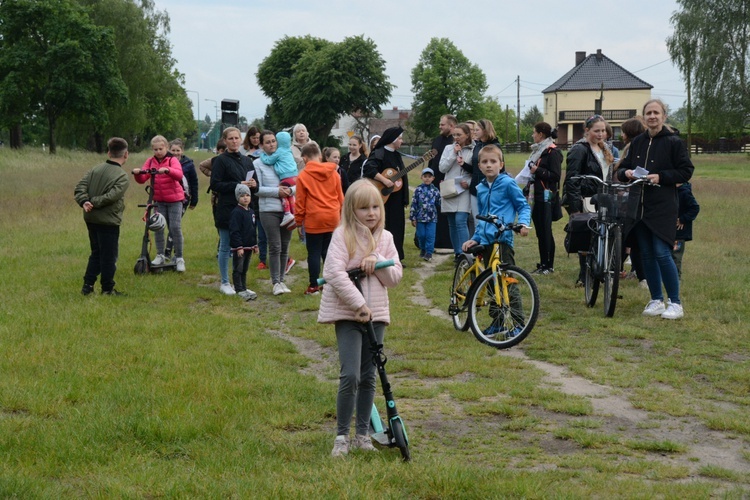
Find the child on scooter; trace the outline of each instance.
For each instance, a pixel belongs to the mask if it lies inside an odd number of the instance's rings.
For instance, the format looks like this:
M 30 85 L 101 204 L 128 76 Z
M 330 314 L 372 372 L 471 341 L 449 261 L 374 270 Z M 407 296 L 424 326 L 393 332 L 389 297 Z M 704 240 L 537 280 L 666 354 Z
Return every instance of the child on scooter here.
M 377 341 L 382 344 L 386 327 L 390 322 L 387 288 L 395 287 L 402 279 L 402 269 L 392 234 L 384 229 L 385 216 L 382 198 L 377 188 L 367 180 L 359 180 L 351 185 L 344 199 L 341 222 L 333 233 L 323 271 L 325 280 L 318 317 L 318 323 L 334 323 L 340 359 L 340 380 L 337 398 L 337 434 L 332 452 L 333 457 L 345 456 L 351 449 L 376 451 L 367 432 L 376 388 L 376 370 L 365 334 L 365 324 L 372 319 Z M 362 282 L 363 293 L 360 293 L 346 272 L 357 267 L 368 275 Z M 374 271 L 376 262 L 393 259 L 395 265 Z M 351 421 L 356 409 L 355 439 L 350 443 L 349 437 Z
M 151 140 L 151 145 L 154 155 L 146 161 L 141 168 L 135 168 L 132 172 L 136 181 L 140 184 L 145 183 L 154 175 L 153 193 L 153 199 L 157 207 L 157 211 L 166 217 L 170 234 L 174 245 L 174 253 L 177 272 L 185 272 L 185 262 L 183 256 L 183 237 L 181 229 L 182 210 L 185 194 L 182 184 L 183 172 L 179 160 L 168 151 L 169 144 L 165 137 L 158 135 Z M 159 266 L 165 264 L 165 240 L 164 229 L 155 232 L 155 239 L 157 250 L 156 258 L 150 263 L 154 266 Z M 155 174 L 149 172 L 153 169 L 157 170 Z

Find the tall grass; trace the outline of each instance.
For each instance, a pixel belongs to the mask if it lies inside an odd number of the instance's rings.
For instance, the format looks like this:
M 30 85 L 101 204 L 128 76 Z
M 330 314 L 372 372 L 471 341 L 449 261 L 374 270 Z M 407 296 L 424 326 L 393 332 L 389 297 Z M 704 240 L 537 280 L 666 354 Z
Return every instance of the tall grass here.
M 81 296 L 79 292 L 89 247 L 80 211 L 71 195 L 80 176 L 103 157 L 65 150 L 53 157 L 34 151 L 15 152 L 4 149 L 0 156 L 0 375 L 0 497 L 133 496 L 232 497 L 466 497 L 705 496 L 726 491 L 726 483 L 747 495 L 748 475 L 707 462 L 694 464 L 705 480 L 682 481 L 695 472 L 679 460 L 693 445 L 650 435 L 646 425 L 637 438 L 594 412 L 590 401 L 542 384 L 544 374 L 520 359 L 505 357 L 452 329 L 449 319 L 432 316 L 410 300 L 415 282 L 424 277 L 426 293 L 436 308 L 447 309 L 448 263 L 426 277 L 410 244 L 404 283 L 391 293 L 393 323 L 387 333 L 388 368 L 412 444 L 413 462 L 405 467 L 394 450 L 335 461 L 329 457 L 335 426 L 335 395 L 338 369 L 332 328 L 315 322 L 318 298 L 303 296 L 307 271 L 297 266 L 290 277 L 294 294 L 273 298 L 267 272 L 250 271 L 250 286 L 261 296 L 250 304 L 219 294 L 215 252 L 217 239 L 201 176 L 201 201 L 184 219 L 186 273 L 136 276 L 131 271 L 141 249 L 143 188 L 131 181 L 120 242 L 117 285 L 127 297 Z M 614 320 L 583 306 L 582 291 L 572 288 L 577 261 L 559 254 L 555 275 L 539 279 L 543 302 L 540 322 L 522 347 L 529 356 L 561 365 L 596 382 L 611 385 L 653 415 L 654 425 L 673 416 L 694 419 L 746 442 L 750 437 L 745 416 L 750 405 L 750 339 L 742 321 L 748 317 L 747 221 L 747 164 L 713 158 L 698 165 L 694 189 L 702 209 L 685 257 L 683 294 L 687 318 L 673 323 L 640 317 L 645 292 L 627 281 Z M 527 268 L 537 261 L 534 236 L 518 241 L 517 260 Z M 277 334 L 315 341 L 323 348 L 311 360 Z M 301 261 L 306 252 L 295 237 L 292 252 Z M 144 162 L 144 154 L 131 156 L 127 170 Z M 576 429 L 577 421 L 595 422 L 596 430 Z M 300 372 L 322 361 L 316 375 Z M 509 166 L 521 165 L 521 157 L 509 157 Z M 556 237 L 562 242 L 562 224 L 556 225 Z M 724 181 L 729 170 L 739 178 Z

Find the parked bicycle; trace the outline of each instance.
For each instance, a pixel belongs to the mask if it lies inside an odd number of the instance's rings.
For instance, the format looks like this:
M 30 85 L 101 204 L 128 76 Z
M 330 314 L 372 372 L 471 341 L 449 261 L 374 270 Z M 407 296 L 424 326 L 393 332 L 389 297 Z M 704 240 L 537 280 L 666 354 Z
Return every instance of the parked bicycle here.
M 459 330 L 471 329 L 473 334 L 480 342 L 499 349 L 508 348 L 518 344 L 526 338 L 533 328 L 539 314 L 539 295 L 536 283 L 528 272 L 516 266 L 501 262 L 500 237 L 503 232 L 512 230 L 518 232 L 522 226 L 514 223 L 506 224 L 495 215 L 480 216 L 476 218 L 492 224 L 497 228 L 487 268 L 483 265 L 484 245 L 476 245 L 469 250 L 472 257 L 462 253 L 456 264 L 449 308 L 449 313 L 453 318 L 454 327 Z
M 572 178 L 592 180 L 599 184 L 599 192 L 591 198 L 597 209 L 596 216 L 589 220 L 589 228 L 592 233 L 590 248 L 586 256 L 586 262 L 584 284 L 585 301 L 588 307 L 595 307 L 600 287 L 603 283 L 603 307 L 605 316 L 612 317 L 616 308 L 622 259 L 622 228 L 628 212 L 629 202 L 629 189 L 638 184 L 652 184 L 645 178 L 637 179 L 631 183 L 623 184 L 606 181 L 592 175 L 581 175 Z

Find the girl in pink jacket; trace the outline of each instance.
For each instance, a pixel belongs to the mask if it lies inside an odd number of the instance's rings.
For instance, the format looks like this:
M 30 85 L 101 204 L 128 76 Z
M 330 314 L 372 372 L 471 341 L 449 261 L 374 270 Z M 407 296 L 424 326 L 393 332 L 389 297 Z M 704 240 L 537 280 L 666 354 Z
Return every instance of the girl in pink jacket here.
M 146 183 L 154 175 L 153 196 L 157 211 L 166 217 L 170 234 L 174 247 L 174 255 L 176 259 L 176 271 L 185 272 L 185 264 L 183 256 L 183 236 L 181 231 L 182 203 L 185 198 L 185 194 L 182 184 L 183 172 L 178 158 L 169 153 L 169 144 L 165 137 L 158 135 L 151 140 L 151 146 L 155 156 L 148 159 L 140 169 L 133 169 L 135 180 L 140 184 Z M 157 250 L 156 257 L 151 264 L 157 266 L 165 263 L 165 242 L 164 229 L 155 232 L 155 239 Z M 152 174 L 148 171 L 155 168 L 157 173 Z
M 402 269 L 392 234 L 384 229 L 385 219 L 383 201 L 377 188 L 367 180 L 359 180 L 350 186 L 344 199 L 340 224 L 333 233 L 323 271 L 325 282 L 317 322 L 334 324 L 339 352 L 340 366 L 340 382 L 337 397 L 337 431 L 332 456 L 337 457 L 346 455 L 350 448 L 349 436 L 352 417 L 356 411 L 355 437 L 351 444 L 352 449 L 375 451 L 368 433 L 369 421 L 376 388 L 376 370 L 365 332 L 365 324 L 372 319 L 378 342 L 382 344 L 386 327 L 390 322 L 389 305 L 387 288 L 396 286 L 402 278 Z M 347 269 L 361 268 L 368 276 L 361 281 L 363 292 L 359 292 L 348 276 Z M 376 262 L 393 259 L 396 265 L 374 271 Z

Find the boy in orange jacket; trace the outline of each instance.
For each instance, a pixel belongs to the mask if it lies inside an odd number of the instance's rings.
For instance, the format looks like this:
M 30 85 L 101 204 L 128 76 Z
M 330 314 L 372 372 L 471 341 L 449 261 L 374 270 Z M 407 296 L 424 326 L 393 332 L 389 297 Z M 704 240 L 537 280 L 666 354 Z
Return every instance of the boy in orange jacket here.
M 301 153 L 305 163 L 305 167 L 299 174 L 297 180 L 295 214 L 295 221 L 298 227 L 304 226 L 306 234 L 306 245 L 308 257 L 309 285 L 305 292 L 306 295 L 316 295 L 320 293 L 320 289 L 317 284 L 321 267 L 321 260 L 325 261 L 328 248 L 333 232 L 339 224 L 343 197 L 340 177 L 335 163 L 321 163 L 322 156 L 319 147 L 316 143 L 309 143 L 303 147 Z

